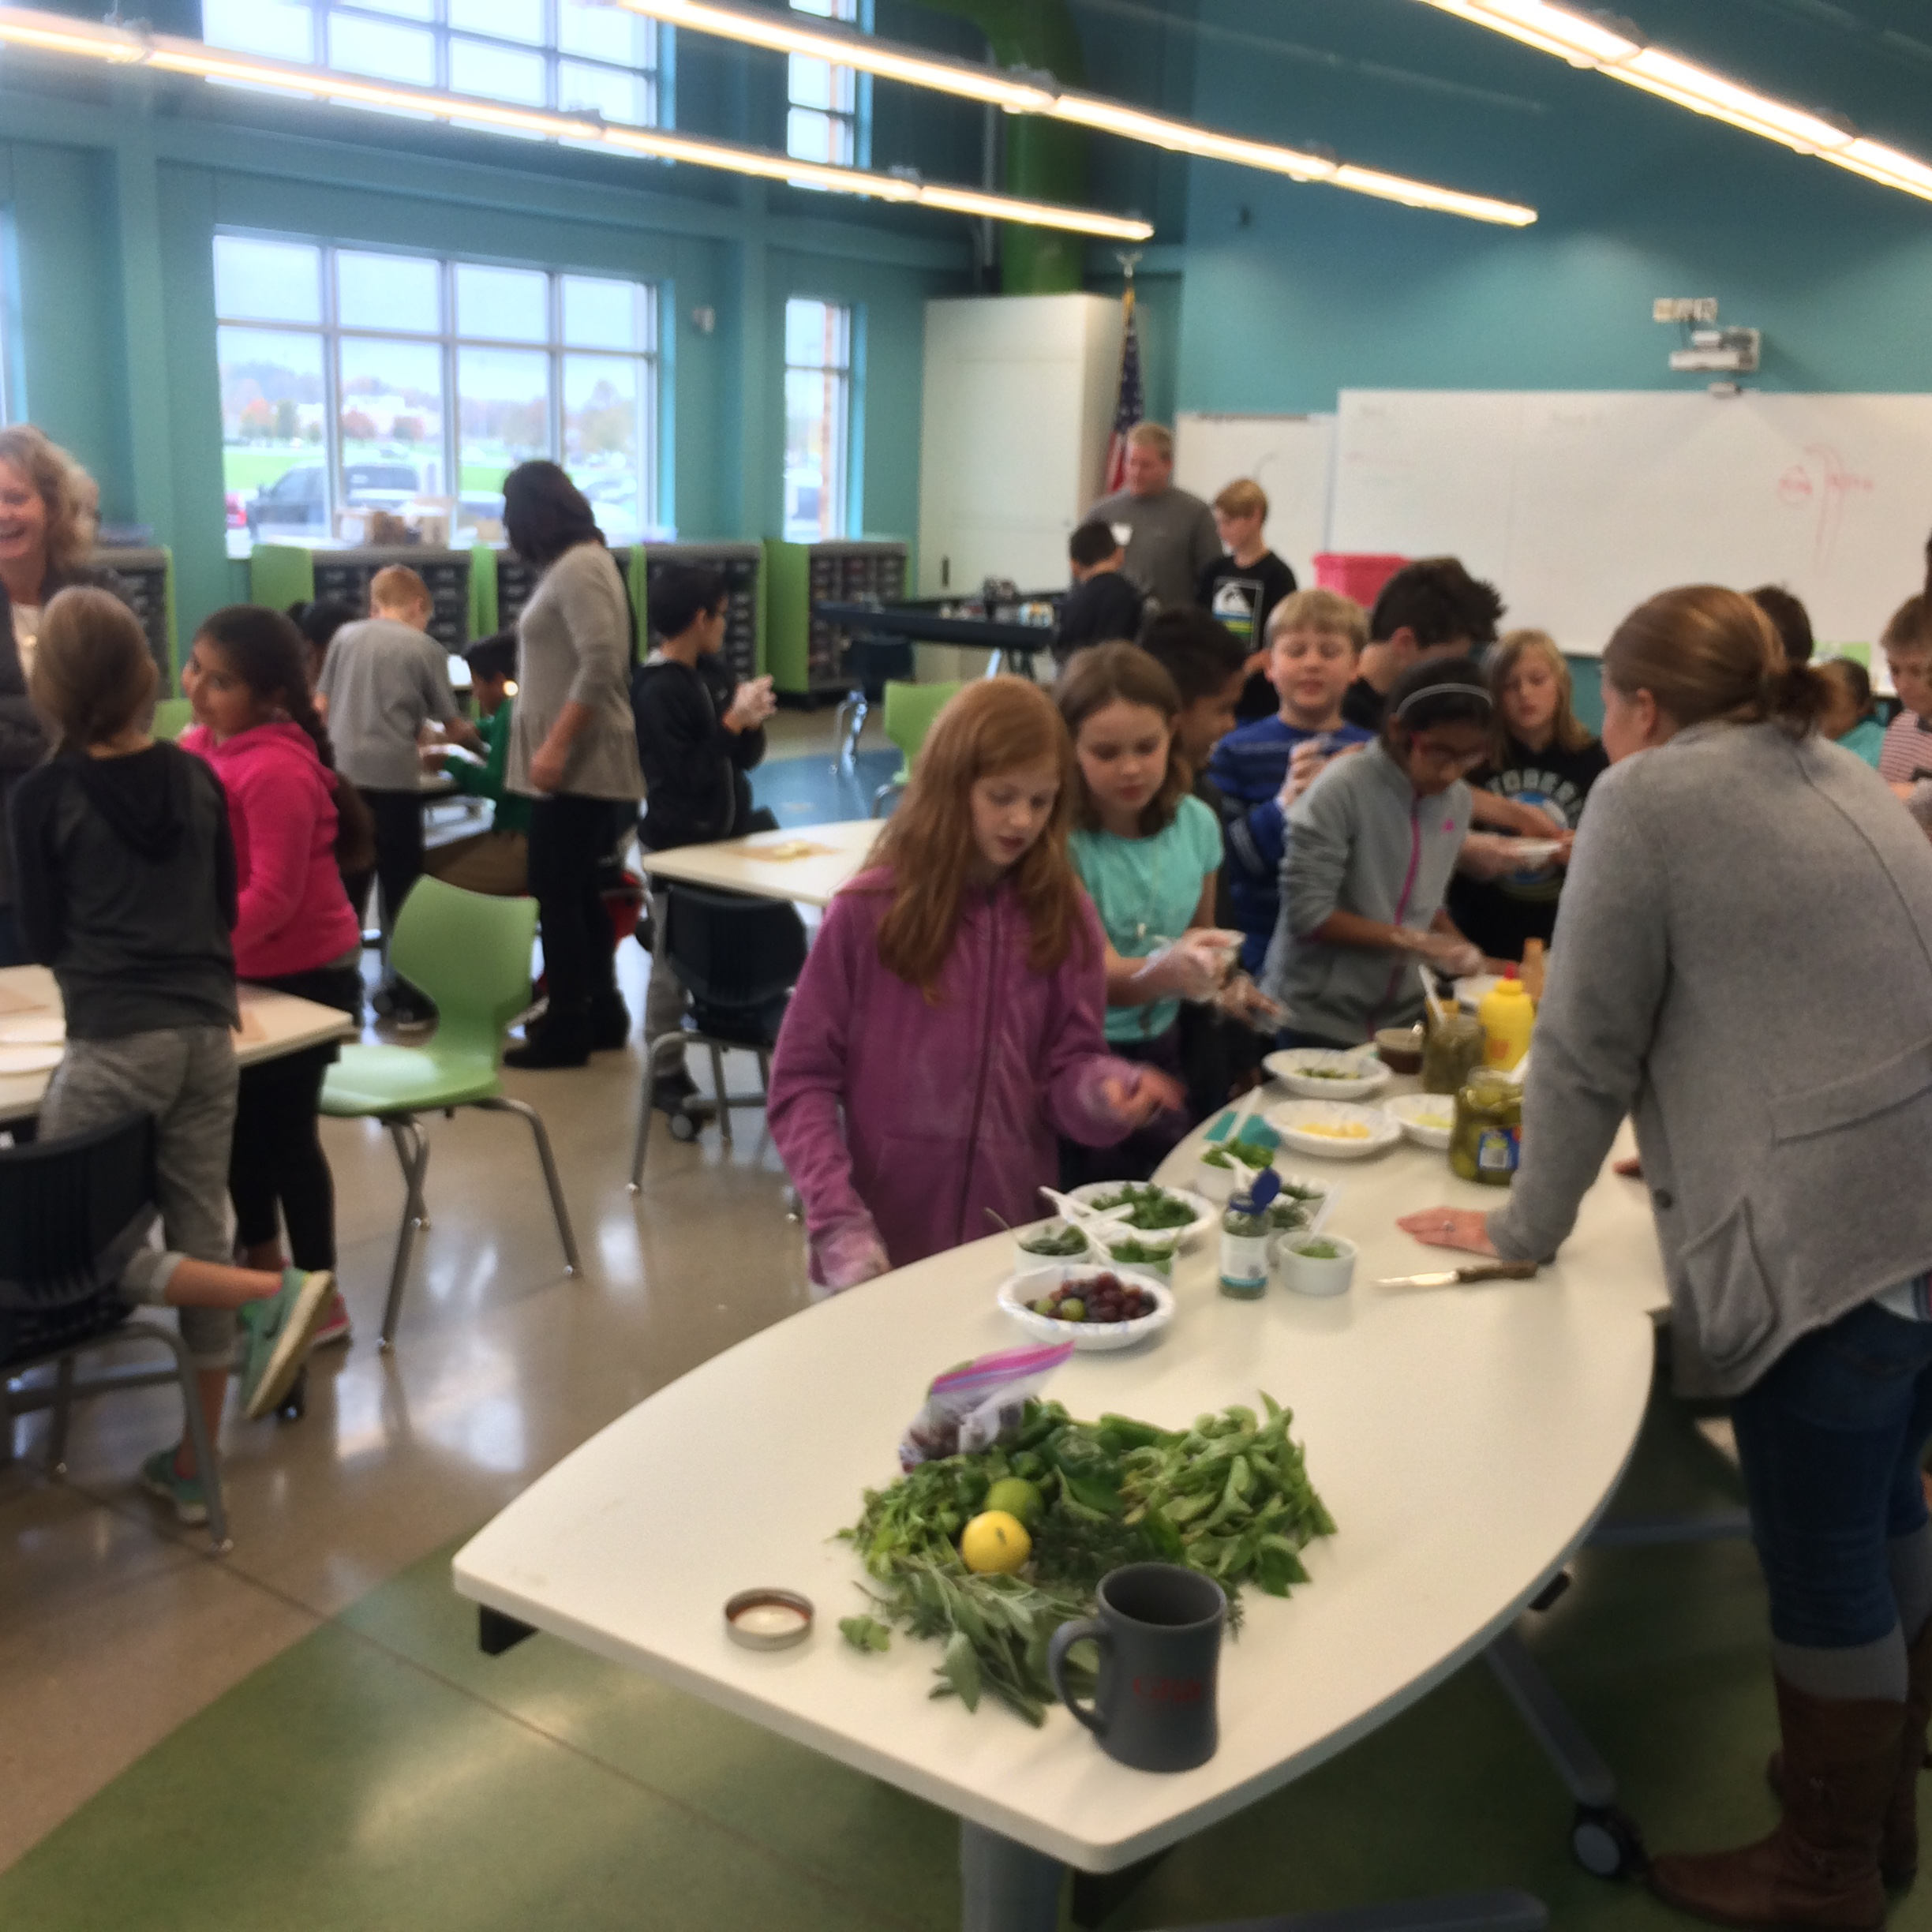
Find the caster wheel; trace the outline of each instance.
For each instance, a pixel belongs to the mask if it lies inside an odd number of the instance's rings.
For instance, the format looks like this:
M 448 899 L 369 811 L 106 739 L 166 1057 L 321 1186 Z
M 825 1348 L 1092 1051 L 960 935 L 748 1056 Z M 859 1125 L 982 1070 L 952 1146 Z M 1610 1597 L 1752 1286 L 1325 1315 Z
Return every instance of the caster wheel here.
M 699 1122 L 687 1112 L 679 1110 L 670 1114 L 668 1121 L 668 1130 L 673 1140 L 687 1144 L 696 1140 L 699 1132 Z
M 275 1413 L 278 1420 L 287 1421 L 300 1421 L 305 1413 L 307 1394 L 308 1369 L 305 1364 L 298 1372 Z
M 1596 1809 L 1578 1807 L 1573 1825 L 1571 1840 L 1573 1854 L 1585 1871 L 1604 1879 L 1623 1879 L 1641 1875 L 1647 1863 L 1639 1828 L 1634 1821 L 1617 1808 Z

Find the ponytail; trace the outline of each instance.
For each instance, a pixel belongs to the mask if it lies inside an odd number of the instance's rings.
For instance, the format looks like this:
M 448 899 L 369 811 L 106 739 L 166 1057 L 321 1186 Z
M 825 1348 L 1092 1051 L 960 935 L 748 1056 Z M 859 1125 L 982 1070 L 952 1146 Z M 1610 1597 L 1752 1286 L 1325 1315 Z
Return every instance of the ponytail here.
M 280 710 L 310 739 L 324 769 L 335 774 L 335 758 L 331 742 L 311 695 L 306 670 L 307 642 L 294 622 L 283 613 L 257 605 L 234 605 L 219 609 L 204 621 L 197 633 L 220 650 L 233 674 L 248 688 L 260 706 Z M 374 826 L 369 809 L 351 783 L 335 775 L 332 788 L 338 819 L 335 850 L 339 869 L 350 874 L 368 869 L 374 859 Z
M 1932 654 L 1932 538 L 1928 538 L 1926 548 L 1926 575 L 1925 586 L 1919 594 L 1907 600 L 1893 615 L 1881 636 L 1881 648 L 1890 655 L 1904 656 Z
M 1604 650 L 1603 676 L 1627 698 L 1644 689 L 1680 729 L 1714 719 L 1740 723 L 1770 721 L 1795 740 L 1811 732 L 1831 702 L 1829 681 L 1809 664 L 1789 662 L 1780 635 L 1759 605 L 1739 593 L 1713 586 L 1695 586 L 1668 591 L 1649 600 L 1623 620 Z

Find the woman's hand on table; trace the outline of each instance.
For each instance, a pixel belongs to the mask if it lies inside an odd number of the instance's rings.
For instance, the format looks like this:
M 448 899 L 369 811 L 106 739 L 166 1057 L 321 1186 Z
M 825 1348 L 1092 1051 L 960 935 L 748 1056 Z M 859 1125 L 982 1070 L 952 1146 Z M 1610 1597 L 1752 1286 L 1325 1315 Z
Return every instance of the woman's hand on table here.
M 1185 1091 L 1180 1082 L 1155 1067 L 1138 1067 L 1131 1080 L 1111 1076 L 1103 1080 L 1101 1089 L 1103 1098 L 1118 1118 L 1136 1129 L 1164 1110 L 1178 1110 L 1185 1106 Z
M 1426 1245 L 1494 1256 L 1498 1253 L 1488 1234 L 1486 1211 L 1440 1207 L 1398 1218 L 1397 1226 Z

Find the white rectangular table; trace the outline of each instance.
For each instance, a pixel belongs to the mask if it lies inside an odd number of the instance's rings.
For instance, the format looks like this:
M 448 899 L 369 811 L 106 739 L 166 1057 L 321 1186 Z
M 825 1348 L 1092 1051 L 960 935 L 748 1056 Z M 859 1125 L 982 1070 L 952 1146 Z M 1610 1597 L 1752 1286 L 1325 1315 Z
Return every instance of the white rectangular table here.
M 857 1561 L 830 1533 L 857 1518 L 863 1489 L 892 1478 L 894 1447 L 934 1373 L 1023 1338 L 994 1304 L 1015 1252 L 1002 1235 L 931 1258 L 778 1324 L 679 1380 L 605 1429 L 526 1491 L 455 1558 L 456 1586 L 491 1611 L 652 1674 L 951 1810 L 961 1818 L 967 1932 L 1041 1932 L 1055 1924 L 1063 1869 L 1115 1872 L 1170 1846 L 1311 1769 L 1404 1708 L 1502 1634 L 1580 1545 L 1622 1477 L 1648 1401 L 1660 1267 L 1644 1191 L 1606 1174 L 1558 1263 L 1535 1281 L 1447 1292 L 1376 1290 L 1374 1279 L 1442 1263 L 1393 1226 L 1395 1211 L 1438 1203 L 1493 1205 L 1493 1193 L 1453 1180 L 1442 1157 L 1406 1145 L 1371 1163 L 1327 1168 L 1348 1185 L 1330 1228 L 1361 1243 L 1354 1292 L 1324 1302 L 1274 1290 L 1256 1305 L 1219 1296 L 1211 1245 L 1196 1246 L 1176 1269 L 1177 1320 L 1159 1340 L 1120 1355 L 1076 1355 L 1050 1391 L 1080 1417 L 1114 1410 L 1171 1427 L 1265 1389 L 1291 1407 L 1312 1474 L 1340 1527 L 1307 1555 L 1314 1581 L 1284 1603 L 1249 1592 L 1245 1630 L 1223 1655 L 1219 1752 L 1198 1770 L 1157 1777 L 1118 1766 L 1063 1713 L 1035 1732 L 990 1702 L 977 1715 L 927 1698 L 939 1647 L 896 1634 L 889 1654 L 860 1656 L 838 1638 L 837 1619 L 863 1608 Z M 760 1655 L 732 1646 L 721 1626 L 725 1598 L 754 1585 L 802 1589 L 818 1606 L 814 1636 L 799 1649 Z M 1537 1925 L 1516 1893 L 1460 1923 Z
M 237 1059 L 244 1067 L 354 1034 L 355 1023 L 339 1010 L 284 993 L 244 984 L 238 991 L 242 1025 L 236 1039 Z M 64 1018 L 61 994 L 51 971 L 40 966 L 0 969 L 0 1046 L 30 1034 L 36 1042 Z M 51 1076 L 50 1070 L 14 1075 L 0 1074 L 0 1125 L 33 1116 L 39 1109 Z
M 864 869 L 885 821 L 865 818 L 758 833 L 738 840 L 676 848 L 660 852 L 639 848 L 638 863 L 656 884 L 677 882 L 823 908 L 851 878 Z M 799 847 L 823 848 L 819 852 L 795 852 Z

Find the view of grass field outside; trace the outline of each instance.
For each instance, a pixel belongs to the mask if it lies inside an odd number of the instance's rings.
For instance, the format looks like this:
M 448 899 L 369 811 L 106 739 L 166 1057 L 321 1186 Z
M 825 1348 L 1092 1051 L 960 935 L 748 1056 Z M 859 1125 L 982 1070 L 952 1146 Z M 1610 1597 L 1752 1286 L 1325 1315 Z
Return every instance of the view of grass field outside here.
M 334 541 L 345 510 L 450 507 L 456 541 L 478 530 L 496 535 L 504 475 L 531 456 L 560 460 L 590 499 L 610 542 L 632 543 L 652 527 L 656 361 L 654 290 L 646 284 L 223 234 L 215 243 L 227 508 L 230 554 L 245 556 L 256 541 Z

